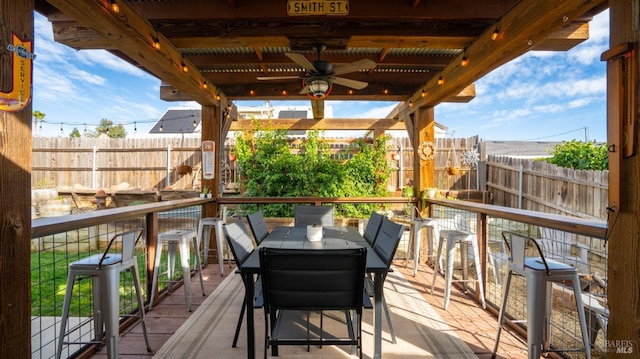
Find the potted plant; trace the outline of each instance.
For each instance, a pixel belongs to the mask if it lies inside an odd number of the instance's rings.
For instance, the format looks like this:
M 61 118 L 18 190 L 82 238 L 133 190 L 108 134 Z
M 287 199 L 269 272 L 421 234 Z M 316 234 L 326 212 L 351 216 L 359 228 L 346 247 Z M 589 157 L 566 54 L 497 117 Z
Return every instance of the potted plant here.
M 211 198 L 212 196 L 212 194 L 210 192 L 209 187 L 205 185 L 202 189 L 202 193 L 200 194 L 200 198 L 204 199 L 205 198 Z
M 425 191 L 428 198 L 435 198 L 437 194 L 438 190 L 438 188 L 432 187 L 431 188 L 427 188 Z
M 230 151 L 228 155 L 231 162 L 236 161 L 236 155 L 235 151 Z

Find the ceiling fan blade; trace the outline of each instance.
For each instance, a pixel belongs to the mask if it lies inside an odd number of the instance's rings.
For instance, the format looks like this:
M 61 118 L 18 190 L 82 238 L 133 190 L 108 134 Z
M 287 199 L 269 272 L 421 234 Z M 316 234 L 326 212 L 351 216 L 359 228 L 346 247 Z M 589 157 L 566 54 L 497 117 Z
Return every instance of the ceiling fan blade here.
M 299 94 L 304 95 L 310 93 L 310 87 L 311 86 L 307 85 L 299 92 Z
M 348 64 L 340 65 L 336 65 L 333 69 L 333 75 L 339 75 L 369 69 L 375 68 L 377 64 L 373 60 L 367 59 L 363 59 Z
M 355 80 L 345 78 L 337 77 L 336 78 L 332 78 L 332 83 L 337 84 L 348 87 L 360 90 L 366 88 L 369 84 L 366 82 Z
M 267 77 L 261 76 L 256 78 L 258 79 L 256 80 L 283 80 L 300 79 L 300 77 L 298 76 L 279 76 Z
M 285 53 L 285 57 L 286 56 L 305 69 L 305 70 L 313 72 L 318 72 L 318 71 L 314 66 L 304 55 L 297 53 Z

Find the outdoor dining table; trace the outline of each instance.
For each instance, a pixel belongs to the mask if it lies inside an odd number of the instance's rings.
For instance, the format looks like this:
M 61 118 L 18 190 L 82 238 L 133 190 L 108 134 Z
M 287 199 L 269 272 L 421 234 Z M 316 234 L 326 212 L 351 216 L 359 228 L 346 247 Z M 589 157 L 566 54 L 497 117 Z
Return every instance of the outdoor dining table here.
M 306 237 L 307 227 L 277 227 L 261 242 L 260 247 L 311 249 L 347 248 L 362 247 L 367 248 L 366 272 L 373 275 L 374 289 L 374 301 L 373 305 L 374 313 L 374 358 L 381 359 L 382 333 L 382 312 L 383 276 L 388 269 L 386 265 L 357 230 L 355 227 L 323 227 L 323 235 L 320 241 L 309 241 Z M 260 274 L 259 250 L 254 250 L 241 268 L 245 284 L 247 298 L 254 298 L 254 274 Z M 252 301 L 246 301 L 247 342 L 248 358 L 255 358 L 254 310 Z

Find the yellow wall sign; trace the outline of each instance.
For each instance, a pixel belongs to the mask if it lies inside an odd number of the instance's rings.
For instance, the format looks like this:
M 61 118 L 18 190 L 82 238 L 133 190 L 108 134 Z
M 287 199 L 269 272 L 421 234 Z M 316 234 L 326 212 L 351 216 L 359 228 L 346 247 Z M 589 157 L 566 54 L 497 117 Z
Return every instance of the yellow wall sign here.
M 348 0 L 339 0 L 335 1 L 325 0 L 289 0 L 287 4 L 287 11 L 289 16 L 298 16 L 321 15 L 348 15 L 349 11 L 349 4 Z
M 22 41 L 14 32 L 12 35 L 12 42 L 7 46 L 7 50 L 11 52 L 11 64 L 12 70 L 11 79 L 11 88 L 9 92 L 0 92 L 0 110 L 10 112 L 18 111 L 22 109 L 27 105 L 31 98 L 32 74 L 32 61 L 37 56 L 32 53 L 32 41 Z

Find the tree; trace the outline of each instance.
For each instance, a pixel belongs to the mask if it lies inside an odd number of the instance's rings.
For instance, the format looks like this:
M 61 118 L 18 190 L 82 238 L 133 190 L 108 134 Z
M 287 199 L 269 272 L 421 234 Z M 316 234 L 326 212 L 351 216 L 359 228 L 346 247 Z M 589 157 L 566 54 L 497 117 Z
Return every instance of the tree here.
M 110 138 L 126 138 L 126 131 L 123 125 L 119 124 L 114 126 L 112 121 L 107 119 L 103 118 L 100 123 L 96 128 L 95 132 L 90 133 L 87 137 L 98 137 L 103 134 L 107 135 Z
M 573 140 L 567 142 L 563 142 L 554 146 L 553 157 L 542 159 L 545 161 L 563 167 L 582 170 L 608 170 L 608 156 L 606 144 L 596 146 L 594 142 L 584 142 Z
M 76 127 L 74 127 L 69 136 L 71 138 L 80 138 L 81 136 L 80 132 L 79 131 Z
M 38 127 L 38 121 L 40 121 L 42 122 L 45 116 L 47 115 L 42 112 L 37 110 L 32 112 L 32 116 L 34 117 L 34 129 Z

